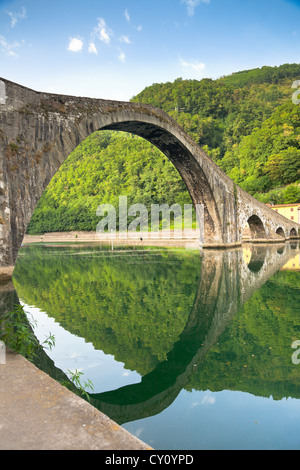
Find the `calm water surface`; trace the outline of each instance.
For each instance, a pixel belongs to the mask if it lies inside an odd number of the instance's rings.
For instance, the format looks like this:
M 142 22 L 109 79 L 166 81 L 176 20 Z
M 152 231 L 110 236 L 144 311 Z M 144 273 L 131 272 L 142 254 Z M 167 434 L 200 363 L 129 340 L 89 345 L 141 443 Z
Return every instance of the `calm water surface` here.
M 111 250 L 103 247 L 75 246 L 28 246 L 21 249 L 14 275 L 14 282 L 19 300 L 30 316 L 36 320 L 35 334 L 42 343 L 49 332 L 55 335 L 56 347 L 47 354 L 51 360 L 44 360 L 41 367 L 53 376 L 77 369 L 83 373 L 83 380 L 92 380 L 94 387 L 90 402 L 135 435 L 156 449 L 300 449 L 300 354 L 291 345 L 300 338 L 300 284 L 299 245 L 295 243 L 281 245 L 256 245 L 225 252 L 128 248 Z

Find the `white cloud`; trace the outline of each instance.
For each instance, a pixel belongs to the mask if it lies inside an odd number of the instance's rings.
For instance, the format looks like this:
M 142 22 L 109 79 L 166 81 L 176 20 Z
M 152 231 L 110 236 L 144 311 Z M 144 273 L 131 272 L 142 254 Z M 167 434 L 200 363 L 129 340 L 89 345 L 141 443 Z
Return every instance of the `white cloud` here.
M 180 62 L 181 66 L 184 67 L 191 68 L 197 72 L 200 72 L 204 70 L 206 66 L 205 65 L 204 63 L 198 61 L 188 62 L 184 60 L 181 57 Z
M 90 42 L 88 50 L 90 54 L 91 53 L 92 53 L 97 55 L 98 53 L 97 49 L 94 43 L 92 42 Z
M 109 44 L 113 35 L 113 31 L 107 25 L 104 19 L 102 18 L 98 18 L 98 22 L 97 26 L 93 29 L 92 36 L 91 34 L 93 41 L 96 37 L 97 38 L 106 44 Z
M 69 45 L 67 49 L 70 51 L 74 52 L 78 52 L 82 50 L 83 46 L 83 42 L 81 39 L 74 37 L 75 38 L 70 38 L 70 40 Z
M 8 11 L 6 13 L 10 16 L 11 22 L 11 26 L 12 28 L 22 19 L 26 18 L 26 10 L 23 6 L 21 12 L 16 13 Z
M 132 44 L 132 42 L 128 36 L 122 35 L 119 39 L 119 40 L 121 43 Z
M 205 394 L 201 402 L 202 405 L 211 405 L 215 404 L 216 400 L 213 396 Z
M 195 9 L 200 3 L 204 3 L 209 4 L 210 2 L 210 0 L 182 0 L 182 3 L 185 3 L 187 6 L 187 11 L 189 16 L 193 16 L 195 11 Z
M 118 59 L 123 63 L 125 63 L 126 59 L 126 57 L 123 51 L 120 50 L 120 55 L 119 53 Z
M 18 57 L 18 54 L 14 50 L 20 47 L 22 43 L 18 42 L 8 43 L 5 37 L 1 36 L 0 37 L 0 47 L 2 52 L 3 52 L 7 55 L 13 57 Z
M 192 409 L 199 406 L 201 404 L 197 401 L 195 402 L 194 402 L 190 405 L 190 409 Z
M 124 15 L 127 21 L 130 22 L 131 20 L 130 15 L 128 11 L 129 10 L 125 10 Z

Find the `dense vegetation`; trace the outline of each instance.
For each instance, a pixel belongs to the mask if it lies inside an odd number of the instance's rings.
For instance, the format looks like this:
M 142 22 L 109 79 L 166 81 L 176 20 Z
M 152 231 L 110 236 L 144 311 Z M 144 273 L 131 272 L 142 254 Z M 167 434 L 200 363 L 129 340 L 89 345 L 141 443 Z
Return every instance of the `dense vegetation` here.
M 135 203 L 144 203 L 149 207 L 151 203 L 168 204 L 178 203 L 182 204 L 191 202 L 184 183 L 171 163 L 158 150 L 143 139 L 123 133 L 111 132 L 106 131 L 93 134 L 74 150 L 66 162 L 52 180 L 48 188 L 44 193 L 35 211 L 30 223 L 28 233 L 34 233 L 75 230 L 95 230 L 100 218 L 96 214 L 97 207 L 101 204 L 109 203 L 118 208 L 120 195 L 128 197 L 128 206 Z
M 200 81 L 176 79 L 173 83 L 153 84 L 132 99 L 136 102 L 152 104 L 168 112 L 236 183 L 263 202 L 285 203 L 300 202 L 300 189 L 298 185 L 300 178 L 300 106 L 292 103 L 292 82 L 300 78 L 300 64 L 286 64 L 279 67 L 267 67 L 236 73 L 216 80 L 204 79 Z M 122 133 L 101 132 L 94 134 L 77 147 L 53 179 L 40 201 L 28 228 L 29 233 L 75 230 L 94 230 L 100 218 L 96 216 L 97 205 L 107 202 L 118 205 L 118 195 L 128 195 L 128 203 L 143 203 L 148 206 L 152 203 L 190 203 L 190 197 L 179 175 L 170 162 L 155 148 L 141 139 Z

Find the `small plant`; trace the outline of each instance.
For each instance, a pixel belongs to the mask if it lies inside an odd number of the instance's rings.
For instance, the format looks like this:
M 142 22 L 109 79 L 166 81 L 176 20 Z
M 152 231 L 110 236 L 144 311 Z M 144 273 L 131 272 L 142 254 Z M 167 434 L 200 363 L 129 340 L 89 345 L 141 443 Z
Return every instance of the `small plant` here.
M 90 389 L 94 392 L 94 387 L 92 382 L 88 379 L 87 381 L 82 382 L 81 378 L 84 374 L 76 369 L 74 372 L 68 369 L 67 372 L 71 381 L 77 389 L 76 394 L 84 398 L 89 402 L 90 402 L 90 398 L 89 394 L 86 390 L 86 389 Z M 60 383 L 70 389 L 70 384 L 67 382 L 62 382 Z
M 30 360 L 35 356 L 35 352 L 38 346 L 37 340 L 33 333 L 32 327 L 32 323 L 28 320 L 23 308 L 21 305 L 16 305 L 13 311 L 6 313 L 2 319 L 2 323 L 1 340 L 5 343 L 7 347 L 22 355 Z
M 13 142 L 10 142 L 9 147 L 11 152 L 13 153 L 17 153 L 20 147 L 19 145 Z
M 34 333 L 33 329 L 36 324 L 35 320 L 27 314 L 25 313 L 24 309 L 20 304 L 16 304 L 13 311 L 6 313 L 1 319 L 0 341 L 4 343 L 7 348 L 11 349 L 24 357 L 30 361 L 33 362 L 37 355 L 38 350 L 42 348 L 50 350 L 55 346 L 55 336 L 50 332 L 44 341 L 40 344 Z M 76 388 L 73 392 L 89 401 L 91 400 L 87 389 L 94 391 L 93 384 L 90 380 L 82 381 L 83 373 L 76 369 L 73 373 L 71 370 L 67 370 L 70 380 Z M 72 389 L 70 382 L 64 381 L 60 383 L 69 389 Z
M 42 344 L 43 347 L 51 351 L 52 349 L 55 345 L 55 336 L 50 332 L 48 337 L 46 337 L 46 339 Z M 44 345 L 46 346 L 43 346 Z
M 49 335 L 41 345 L 34 334 L 33 329 L 36 323 L 32 317 L 29 319 L 25 312 L 23 307 L 19 304 L 17 304 L 12 311 L 5 314 L 2 318 L 2 327 L 0 333 L 0 338 L 5 344 L 9 348 L 31 361 L 33 361 L 39 348 L 44 347 L 51 350 L 55 343 L 55 337 L 50 333 Z

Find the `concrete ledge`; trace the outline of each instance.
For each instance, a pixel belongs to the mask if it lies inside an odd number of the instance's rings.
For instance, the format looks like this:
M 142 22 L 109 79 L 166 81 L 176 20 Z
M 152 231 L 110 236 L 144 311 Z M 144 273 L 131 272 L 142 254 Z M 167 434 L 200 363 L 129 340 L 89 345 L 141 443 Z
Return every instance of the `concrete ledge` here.
M 21 356 L 9 351 L 6 355 L 6 364 L 0 364 L 0 450 L 151 450 L 151 448 L 133 436 L 88 403 L 68 390 Z

